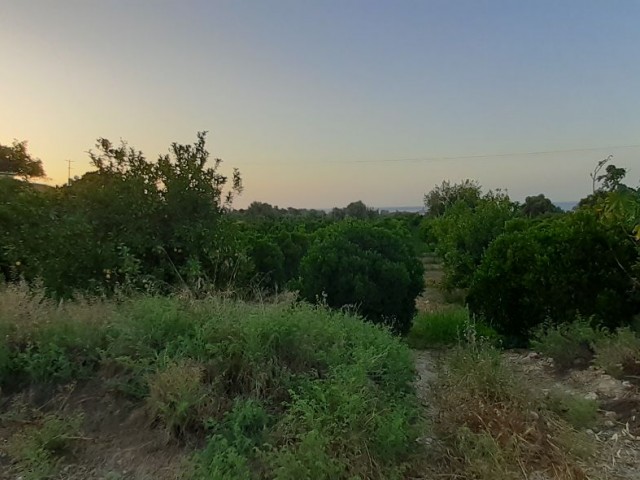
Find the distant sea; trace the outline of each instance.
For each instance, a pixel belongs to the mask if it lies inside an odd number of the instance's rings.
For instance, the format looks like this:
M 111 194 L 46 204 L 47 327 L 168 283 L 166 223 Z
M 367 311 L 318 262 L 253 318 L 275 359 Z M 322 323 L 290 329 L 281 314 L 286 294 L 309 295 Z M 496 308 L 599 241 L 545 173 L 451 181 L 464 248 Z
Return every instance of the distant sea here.
M 571 211 L 575 206 L 579 205 L 577 201 L 569 201 L 567 202 L 555 202 L 555 205 L 566 211 Z
M 391 207 L 387 206 L 385 207 L 373 207 L 376 209 L 381 211 L 396 212 L 401 212 L 420 213 L 424 213 L 424 206 L 397 206 Z

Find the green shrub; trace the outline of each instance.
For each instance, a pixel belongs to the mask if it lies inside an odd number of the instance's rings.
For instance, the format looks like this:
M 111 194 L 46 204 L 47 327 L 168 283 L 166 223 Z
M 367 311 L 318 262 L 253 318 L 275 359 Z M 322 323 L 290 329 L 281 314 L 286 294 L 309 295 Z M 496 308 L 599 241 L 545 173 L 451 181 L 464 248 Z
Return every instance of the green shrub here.
M 574 427 L 578 429 L 585 429 L 594 427 L 597 424 L 599 404 L 596 400 L 588 399 L 559 390 L 552 390 L 545 402 L 548 408 L 559 415 Z
M 542 354 L 553 359 L 556 367 L 565 369 L 576 366 L 587 367 L 594 356 L 594 343 L 599 339 L 604 337 L 605 333 L 592 326 L 593 320 L 588 320 L 580 317 L 571 323 L 559 324 L 546 323 L 534 329 L 531 347 Z
M 193 461 L 194 463 L 190 477 L 194 480 L 225 480 L 229 479 L 238 480 L 253 480 L 255 477 L 252 473 L 247 455 L 238 452 L 234 445 L 223 437 L 218 435 L 213 435 L 208 441 L 204 450 L 197 455 Z
M 256 280 L 259 287 L 267 291 L 273 291 L 278 288 L 282 289 L 285 282 L 285 276 L 284 267 L 285 257 L 278 245 L 274 242 L 267 238 L 255 238 L 250 241 L 249 250 L 249 257 L 253 263 L 254 267 L 254 271 L 257 276 Z
M 446 209 L 443 215 L 433 220 L 431 228 L 432 235 L 436 238 L 436 250 L 443 260 L 445 272 L 445 285 L 448 289 L 469 287 L 474 273 L 481 261 L 486 249 L 493 240 L 504 231 L 506 222 L 516 217 L 517 213 L 516 205 L 512 203 L 506 195 L 499 193 L 493 193 L 489 192 L 472 204 L 462 201 L 453 204 Z
M 630 270 L 637 257 L 636 248 L 622 229 L 605 226 L 591 211 L 581 211 L 524 224 L 500 236 L 489 246 L 479 267 L 475 273 L 468 297 L 468 302 L 471 312 L 488 320 L 499 333 L 524 341 L 531 329 L 548 319 L 557 324 L 573 321 L 577 313 L 587 316 L 594 316 L 605 326 L 611 328 L 628 323 L 637 310 L 638 300 L 633 292 L 632 278 L 624 271 Z
M 410 347 L 420 349 L 438 346 L 453 345 L 463 340 L 468 331 L 472 329 L 477 336 L 494 341 L 498 340 L 497 333 L 485 324 L 471 321 L 467 308 L 451 308 L 434 312 L 424 312 L 417 315 L 414 319 L 412 327 L 407 337 L 407 341 Z
M 28 302 L 15 306 L 15 314 L 6 315 L 10 329 L 8 364 L 12 367 L 30 351 L 19 347 L 21 337 L 15 323 L 21 318 L 52 318 L 51 322 L 34 321 L 22 332 L 30 339 L 44 339 L 45 332 L 53 342 L 51 349 L 67 372 L 83 371 L 85 358 L 97 358 L 100 364 L 85 371 L 106 379 L 145 402 L 151 415 L 177 436 L 187 433 L 208 445 L 193 461 L 193 478 L 291 478 L 309 471 L 331 478 L 398 478 L 417 445 L 415 441 L 421 426 L 413 383 L 415 375 L 412 353 L 399 337 L 392 336 L 386 328 L 362 321 L 359 317 L 305 304 L 249 304 L 215 298 L 201 300 L 154 297 L 122 299 L 109 311 L 96 304 L 87 304 L 83 314 L 71 315 L 64 322 L 53 301 L 36 306 Z M 35 369 L 23 370 L 25 384 L 41 380 Z M 102 320 L 91 325 L 86 318 L 107 313 Z M 50 457 L 49 449 L 40 449 L 42 463 Z M 0 313 L 5 308 L 2 301 L 8 293 L 0 291 Z M 89 327 L 97 333 L 83 334 L 80 329 Z M 60 375 L 54 381 L 64 381 Z
M 231 177 L 219 172 L 220 160 L 210 163 L 203 131 L 193 145 L 171 144 L 170 153 L 151 161 L 124 143 L 117 146 L 105 139 L 99 139 L 96 145 L 97 151 L 88 153 L 94 170 L 62 187 L 40 191 L 23 182 L 0 178 L 0 273 L 9 280 L 42 281 L 48 295 L 66 298 L 80 290 L 94 294 L 111 293 L 123 285 L 141 290 L 150 280 L 165 293 L 177 286 L 198 289 L 204 284 L 226 289 L 234 280 L 243 262 L 243 252 L 238 249 L 226 212 L 234 193 L 242 189 L 240 174 L 235 169 Z
M 249 460 L 262 447 L 269 448 L 264 445 L 273 422 L 272 417 L 259 402 L 253 399 L 236 399 L 233 408 L 227 413 L 222 421 L 209 420 L 209 430 L 213 432 L 208 439 L 205 449 L 194 456 L 193 461 L 193 478 L 207 480 L 212 478 L 227 479 L 225 478 L 244 479 L 255 478 L 255 473 L 251 473 Z
M 620 378 L 629 375 L 636 377 L 640 374 L 640 339 L 637 334 L 628 328 L 619 328 L 615 333 L 598 338 L 594 344 L 595 357 L 594 363 L 602 368 L 609 374 L 615 377 Z
M 301 265 L 301 296 L 312 303 L 322 298 L 331 308 L 352 307 L 367 319 L 375 323 L 382 323 L 392 326 L 397 332 L 406 333 L 409 329 L 415 309 L 415 299 L 424 288 L 423 267 L 411 250 L 410 245 L 398 235 L 367 222 L 346 221 L 327 228 L 310 248 Z

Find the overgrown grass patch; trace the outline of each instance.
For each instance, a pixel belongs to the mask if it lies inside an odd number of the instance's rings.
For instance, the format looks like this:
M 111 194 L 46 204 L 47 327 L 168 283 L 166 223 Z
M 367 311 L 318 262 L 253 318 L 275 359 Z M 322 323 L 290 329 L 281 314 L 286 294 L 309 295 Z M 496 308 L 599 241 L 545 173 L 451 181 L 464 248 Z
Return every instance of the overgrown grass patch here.
M 598 339 L 594 344 L 595 355 L 594 362 L 596 365 L 602 367 L 606 372 L 615 377 L 620 378 L 628 377 L 633 379 L 637 382 L 640 377 L 640 338 L 635 332 L 628 328 L 622 328 L 611 334 Z
M 618 329 L 612 332 L 606 329 L 593 326 L 591 321 L 579 317 L 573 323 L 541 327 L 534 332 L 534 337 L 531 343 L 532 348 L 553 359 L 556 366 L 561 369 L 566 369 L 577 366 L 585 367 L 592 364 L 602 368 L 609 374 L 618 378 L 628 378 L 636 380 L 640 373 L 640 338 L 634 331 L 627 327 Z
M 556 367 L 560 369 L 567 369 L 573 367 L 587 367 L 593 359 L 594 353 L 594 343 L 605 336 L 605 332 L 592 325 L 592 320 L 579 317 L 573 322 L 556 325 L 552 324 L 545 324 L 534 330 L 531 347 L 542 354 L 553 359 Z
M 412 327 L 407 337 L 408 345 L 413 348 L 421 349 L 454 345 L 464 340 L 472 330 L 474 336 L 485 338 L 495 342 L 499 340 L 496 332 L 484 323 L 472 320 L 467 309 L 459 307 L 454 307 L 432 312 L 423 312 L 417 315 L 414 319 Z
M 574 427 L 578 429 L 585 429 L 594 427 L 597 424 L 599 404 L 597 400 L 590 399 L 559 390 L 552 390 L 549 394 L 544 405 L 557 414 L 568 422 Z
M 81 438 L 83 418 L 81 414 L 64 415 L 60 413 L 53 413 L 45 414 L 28 424 L 26 428 L 8 440 L 8 450 L 9 454 L 16 464 L 21 477 L 27 480 L 43 480 L 51 478 L 58 473 L 63 457 L 70 453 L 76 442 Z
M 112 388 L 147 407 L 150 423 L 158 423 L 180 442 L 206 445 L 203 451 L 195 455 L 185 478 L 325 478 L 400 478 L 417 446 L 415 441 L 422 427 L 420 412 L 412 383 L 415 375 L 411 351 L 403 341 L 381 326 L 372 325 L 353 315 L 304 304 L 250 304 L 217 298 L 197 299 L 163 297 L 122 298 L 112 302 L 87 302 L 80 304 L 54 304 L 41 297 L 6 288 L 0 292 L 0 306 L 6 298 L 21 298 L 10 313 L 0 307 L 0 325 L 7 333 L 0 344 L 0 384 L 15 390 L 32 385 L 98 377 Z M 23 442 L 22 457 L 41 459 L 43 465 L 57 466 L 53 448 Z
M 547 408 L 542 400 L 533 392 L 505 365 L 498 350 L 483 343 L 473 343 L 452 349 L 444 361 L 434 393 L 438 414 L 434 428 L 445 445 L 445 473 L 453 478 L 496 479 L 519 479 L 536 472 L 544 472 L 549 479 L 587 479 L 581 464 L 592 450 L 593 444 L 587 436 L 576 431 L 569 423 Z
M 100 351 L 106 344 L 106 323 L 112 315 L 116 305 L 98 300 L 80 298 L 73 302 L 56 303 L 37 291 L 31 291 L 23 284 L 2 286 L 0 292 L 0 381 L 0 387 L 11 390 L 32 383 L 60 383 L 87 378 L 97 369 L 100 362 Z

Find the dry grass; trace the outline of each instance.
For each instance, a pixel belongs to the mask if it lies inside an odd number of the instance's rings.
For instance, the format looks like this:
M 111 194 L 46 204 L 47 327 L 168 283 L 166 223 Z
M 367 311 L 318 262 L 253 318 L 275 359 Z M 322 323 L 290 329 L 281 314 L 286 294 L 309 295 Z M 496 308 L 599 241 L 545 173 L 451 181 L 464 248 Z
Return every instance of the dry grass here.
M 150 375 L 148 379 L 149 391 L 146 403 L 152 419 L 160 420 L 170 434 L 177 437 L 183 436 L 190 431 L 203 430 L 203 419 L 207 420 L 221 417 L 222 407 L 227 405 L 221 405 L 219 392 L 214 391 L 214 385 L 205 383 L 205 368 L 196 362 L 186 359 L 170 363 L 164 368 Z
M 547 478 L 567 480 L 589 479 L 583 465 L 592 452 L 593 447 L 587 437 L 573 429 L 569 424 L 545 408 L 542 402 L 532 394 L 502 362 L 499 352 L 492 348 L 476 345 L 455 348 L 445 361 L 434 392 L 437 414 L 434 426 L 438 435 L 444 441 L 446 454 L 442 463 L 442 474 L 450 478 L 489 479 L 520 479 L 543 473 Z
M 93 325 L 101 324 L 110 317 L 116 307 L 116 303 L 104 301 L 100 298 L 79 296 L 70 301 L 63 301 L 57 302 L 46 296 L 43 288 L 31 287 L 24 283 L 0 285 L 0 328 L 4 326 L 13 330 L 12 339 L 19 341 L 28 338 L 31 333 L 48 325 L 64 323 L 69 324 L 74 323 L 89 327 Z
M 607 373 L 617 378 L 627 378 L 637 381 L 640 379 L 640 339 L 634 332 L 627 328 L 621 328 L 612 334 L 597 340 L 594 345 L 595 355 L 594 363 L 598 366 L 602 367 Z

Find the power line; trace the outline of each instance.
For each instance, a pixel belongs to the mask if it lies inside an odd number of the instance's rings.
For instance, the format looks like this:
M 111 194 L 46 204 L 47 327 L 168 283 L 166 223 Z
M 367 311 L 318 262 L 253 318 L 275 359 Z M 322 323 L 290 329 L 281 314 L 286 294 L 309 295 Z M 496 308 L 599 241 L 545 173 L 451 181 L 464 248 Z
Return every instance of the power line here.
M 305 162 L 250 162 L 246 163 L 242 162 L 237 162 L 246 165 L 263 165 L 286 164 L 309 164 L 313 163 L 336 164 L 382 163 L 421 162 L 434 162 L 452 160 L 464 160 L 490 158 L 512 157 L 523 156 L 533 156 L 553 154 L 571 153 L 597 151 L 607 151 L 634 148 L 640 148 L 640 144 L 633 144 L 631 145 L 624 145 L 597 147 L 579 148 L 556 150 L 552 150 L 525 152 L 519 152 L 488 154 L 482 154 L 455 156 L 432 156 L 405 158 L 389 159 L 342 160 L 320 160 Z
M 365 163 L 388 162 L 407 162 L 455 160 L 505 157 L 516 156 L 529 156 L 564 153 L 570 153 L 607 150 L 631 148 L 640 148 L 640 143 L 633 145 L 610 146 L 602 147 L 579 148 L 560 150 L 554 150 L 527 152 L 517 152 L 507 153 L 454 156 L 428 157 L 423 157 L 396 159 L 368 160 L 356 160 L 344 162 L 345 163 Z

